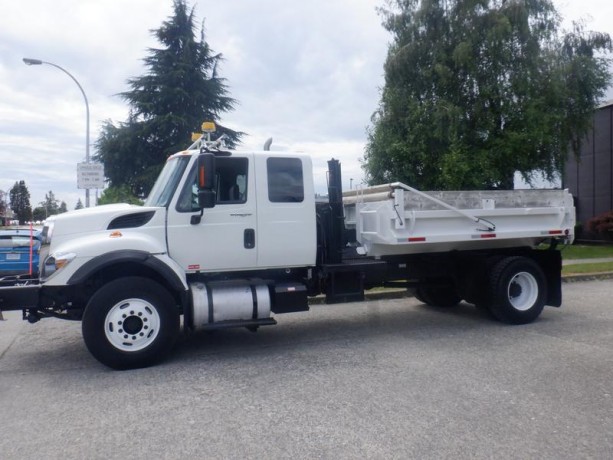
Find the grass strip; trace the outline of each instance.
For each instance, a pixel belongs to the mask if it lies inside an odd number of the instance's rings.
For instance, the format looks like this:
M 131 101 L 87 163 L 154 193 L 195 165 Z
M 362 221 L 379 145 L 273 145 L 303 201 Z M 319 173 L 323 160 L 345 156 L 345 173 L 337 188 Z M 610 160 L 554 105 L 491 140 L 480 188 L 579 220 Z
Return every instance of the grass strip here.
M 564 259 L 579 259 L 600 258 L 613 257 L 613 245 L 572 245 L 567 247 L 561 248 L 562 255 Z
M 566 275 L 575 274 L 582 274 L 593 273 L 606 272 L 613 271 L 613 262 L 602 262 L 604 263 L 581 264 L 563 266 L 562 273 Z

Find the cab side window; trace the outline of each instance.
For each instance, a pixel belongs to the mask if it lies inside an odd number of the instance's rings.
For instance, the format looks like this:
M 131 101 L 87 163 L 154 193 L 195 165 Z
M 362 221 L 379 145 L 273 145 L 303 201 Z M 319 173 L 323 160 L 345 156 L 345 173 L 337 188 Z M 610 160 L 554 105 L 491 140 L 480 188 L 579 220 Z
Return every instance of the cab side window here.
M 270 202 L 275 203 L 295 203 L 304 201 L 304 189 L 302 163 L 301 159 L 293 158 L 267 158 L 268 189 L 268 197 Z
M 241 204 L 247 202 L 248 168 L 248 158 L 217 157 L 216 162 L 216 177 L 215 181 L 216 201 L 216 205 L 237 204 Z M 177 207 L 177 211 L 182 212 L 194 212 L 199 211 L 198 202 L 198 188 L 196 178 L 196 167 L 194 165 L 179 197 Z
M 248 158 L 231 158 L 221 157 L 216 159 L 216 180 L 217 204 L 236 204 L 245 203 L 247 198 L 247 182 Z

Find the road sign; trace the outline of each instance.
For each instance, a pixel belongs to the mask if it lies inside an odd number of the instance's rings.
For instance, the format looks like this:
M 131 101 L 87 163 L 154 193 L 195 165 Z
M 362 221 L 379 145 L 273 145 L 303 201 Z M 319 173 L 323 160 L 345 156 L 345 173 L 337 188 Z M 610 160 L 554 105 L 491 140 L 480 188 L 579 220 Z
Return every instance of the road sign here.
M 99 163 L 77 163 L 77 187 L 80 189 L 104 189 L 104 166 Z

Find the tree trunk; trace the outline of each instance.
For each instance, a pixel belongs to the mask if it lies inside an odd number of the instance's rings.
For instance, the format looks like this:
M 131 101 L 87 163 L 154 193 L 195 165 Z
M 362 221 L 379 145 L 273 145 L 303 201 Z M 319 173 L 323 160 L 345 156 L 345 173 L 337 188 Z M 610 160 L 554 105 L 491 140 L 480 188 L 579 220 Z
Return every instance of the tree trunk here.
M 499 189 L 504 190 L 513 190 L 514 188 L 514 176 L 515 176 L 514 172 L 503 179 L 500 184 Z

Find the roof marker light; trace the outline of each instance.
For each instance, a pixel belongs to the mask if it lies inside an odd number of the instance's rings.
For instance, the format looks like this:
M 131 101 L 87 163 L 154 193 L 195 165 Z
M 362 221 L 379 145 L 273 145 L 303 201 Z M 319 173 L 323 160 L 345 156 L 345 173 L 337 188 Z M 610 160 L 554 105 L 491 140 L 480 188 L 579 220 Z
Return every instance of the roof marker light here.
M 211 133 L 216 131 L 216 127 L 214 122 L 203 122 L 201 128 L 203 132 L 207 133 Z

